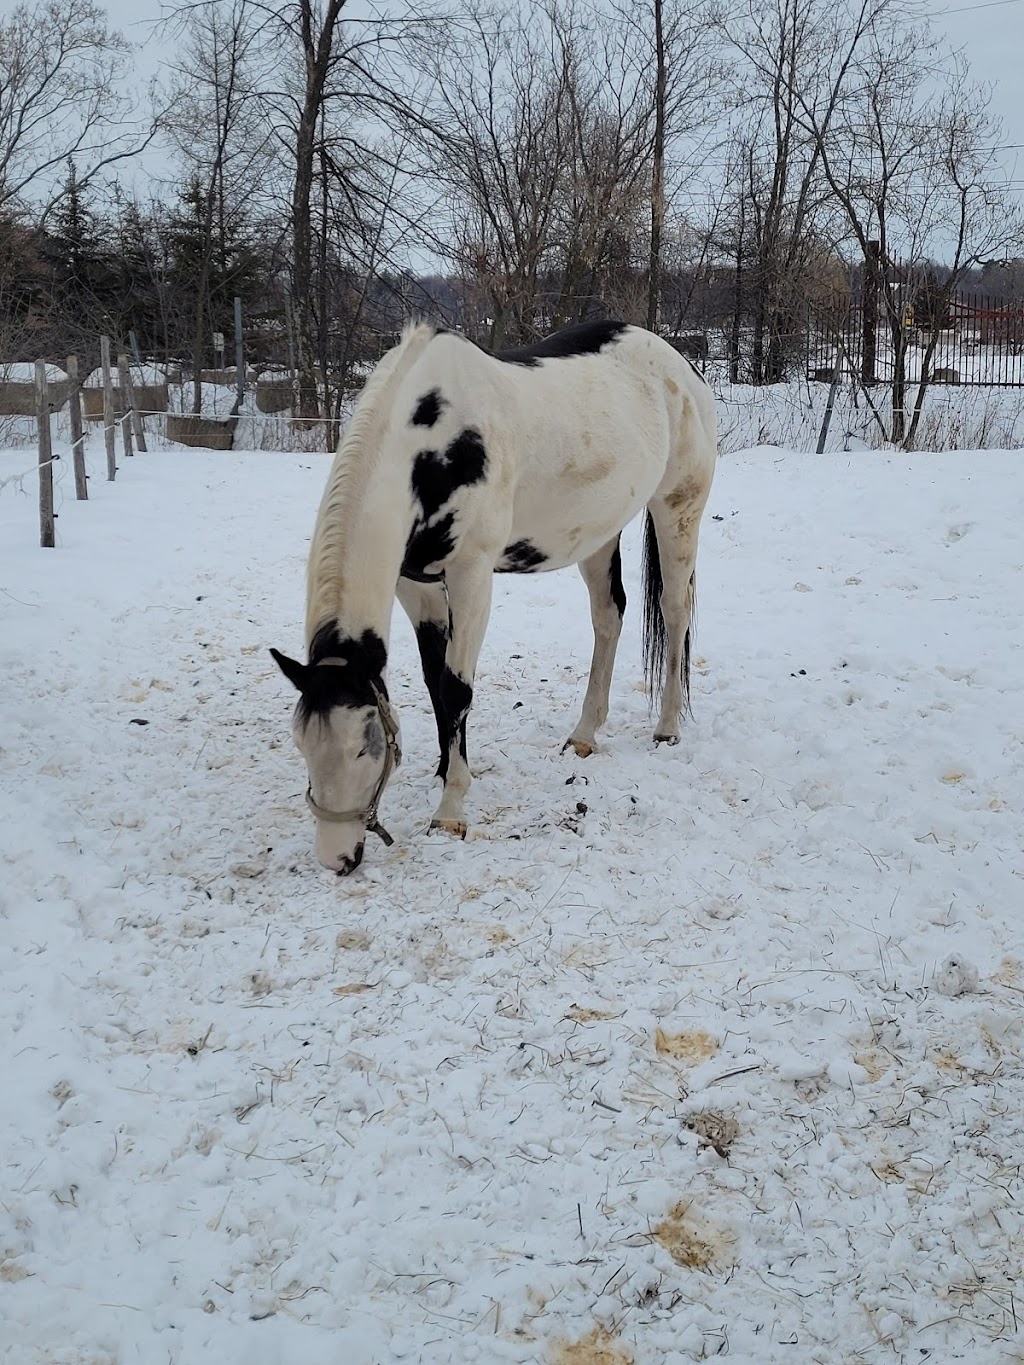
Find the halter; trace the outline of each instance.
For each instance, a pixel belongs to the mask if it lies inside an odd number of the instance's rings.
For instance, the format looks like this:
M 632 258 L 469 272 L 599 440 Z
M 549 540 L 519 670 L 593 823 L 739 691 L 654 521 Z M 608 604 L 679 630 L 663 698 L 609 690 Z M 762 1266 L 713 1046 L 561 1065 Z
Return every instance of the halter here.
M 380 720 L 385 733 L 386 749 L 383 770 L 370 801 L 366 809 L 343 812 L 330 811 L 318 805 L 312 797 L 311 785 L 307 786 L 305 798 L 307 805 L 316 818 L 327 822 L 338 823 L 362 822 L 367 830 L 379 836 L 387 847 L 393 846 L 394 840 L 377 820 L 378 807 L 381 797 L 392 772 L 401 762 L 401 749 L 398 742 L 398 729 L 390 703 L 382 688 L 371 680 L 370 685 Z

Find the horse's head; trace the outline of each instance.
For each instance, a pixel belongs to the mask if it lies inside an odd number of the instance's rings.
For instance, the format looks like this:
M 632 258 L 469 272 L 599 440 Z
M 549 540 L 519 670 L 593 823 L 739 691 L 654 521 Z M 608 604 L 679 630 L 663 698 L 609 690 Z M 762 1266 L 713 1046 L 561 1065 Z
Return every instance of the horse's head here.
M 307 803 L 316 820 L 315 854 L 323 866 L 343 876 L 353 871 L 362 860 L 366 830 L 377 833 L 387 844 L 394 842 L 377 821 L 378 806 L 389 776 L 402 759 L 398 724 L 379 673 L 373 677 L 348 650 L 334 656 L 314 657 L 317 661 L 304 665 L 272 649 L 272 657 L 300 693 L 293 717 L 293 737 L 306 762 L 308 774 Z

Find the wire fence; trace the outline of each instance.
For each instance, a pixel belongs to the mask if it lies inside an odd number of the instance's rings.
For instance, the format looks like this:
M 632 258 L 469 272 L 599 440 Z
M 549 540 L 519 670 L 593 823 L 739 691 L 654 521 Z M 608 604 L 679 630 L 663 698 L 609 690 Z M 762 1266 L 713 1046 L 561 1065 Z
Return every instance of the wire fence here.
M 890 383 L 899 376 L 910 384 L 925 379 L 931 384 L 973 387 L 1024 388 L 1024 303 L 983 294 L 962 292 L 947 300 L 928 277 L 885 284 L 886 298 L 866 289 L 845 298 L 838 297 L 808 314 L 806 372 L 810 381 L 831 382 L 836 372 L 856 374 L 865 385 Z
M 927 373 L 934 388 L 915 439 L 918 449 L 1024 448 L 1024 305 L 977 294 L 955 296 L 936 316 L 933 302 L 919 290 L 898 315 L 900 324 L 895 336 L 879 327 L 867 338 L 863 300 L 850 300 L 807 331 L 807 372 L 802 381 L 757 386 L 733 382 L 728 358 L 702 336 L 669 338 L 686 355 L 696 341 L 702 350 L 692 358 L 717 396 L 721 452 L 759 446 L 822 451 L 889 446 L 884 414 L 884 387 L 901 359 L 908 384 L 920 377 L 924 335 L 936 338 Z M 38 461 L 0 477 L 0 495 L 12 489 L 26 494 L 26 480 L 35 473 L 39 478 L 41 546 L 55 545 L 54 474 L 60 493 L 70 488 L 70 471 L 74 469 L 76 499 L 88 499 L 85 449 L 91 434 L 103 441 L 108 481 L 120 470 L 117 445 L 125 462 L 147 449 L 147 441 L 180 449 L 180 425 L 195 425 L 194 437 L 182 443 L 218 449 L 324 452 L 336 442 L 362 382 L 357 378 L 341 416 L 298 416 L 291 410 L 257 411 L 252 386 L 236 394 L 230 413 L 188 411 L 182 400 L 188 383 L 171 385 L 168 405 L 137 405 L 125 356 L 106 368 L 102 415 L 93 401 L 85 424 L 73 356 L 69 361 L 70 384 L 52 387 L 45 365 L 36 365 L 36 417 L 0 415 L 0 425 L 15 422 L 18 448 L 28 444 L 36 428 Z M 278 374 L 271 380 L 279 389 L 292 385 Z M 863 378 L 868 363 L 877 392 Z

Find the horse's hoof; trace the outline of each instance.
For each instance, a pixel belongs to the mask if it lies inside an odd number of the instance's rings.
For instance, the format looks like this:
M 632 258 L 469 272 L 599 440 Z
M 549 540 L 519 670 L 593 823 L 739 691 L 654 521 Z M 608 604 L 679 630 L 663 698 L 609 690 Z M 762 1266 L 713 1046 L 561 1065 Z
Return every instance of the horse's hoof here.
M 655 733 L 654 740 L 656 744 L 666 744 L 670 746 L 677 746 L 680 742 L 680 736 L 671 734 L 661 734 Z
M 430 826 L 431 829 L 440 829 L 456 837 L 465 840 L 467 833 L 467 823 L 463 821 L 440 819 L 431 819 Z
M 595 746 L 585 741 L 576 740 L 570 737 L 564 744 L 561 751 L 563 753 L 571 747 L 579 758 L 589 758 L 595 751 Z

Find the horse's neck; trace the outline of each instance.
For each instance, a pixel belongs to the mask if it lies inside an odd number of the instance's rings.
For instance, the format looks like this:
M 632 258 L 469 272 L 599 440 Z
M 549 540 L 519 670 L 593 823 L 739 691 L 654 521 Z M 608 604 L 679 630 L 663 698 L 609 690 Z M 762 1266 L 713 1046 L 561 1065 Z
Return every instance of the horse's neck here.
M 358 638 L 366 628 L 374 631 L 387 646 L 397 582 L 413 520 L 411 498 L 402 494 L 409 487 L 408 470 L 392 467 L 399 452 L 385 448 L 374 451 L 372 460 L 354 459 L 351 467 L 346 467 L 343 456 L 337 458 L 322 501 L 310 553 L 307 604 L 307 641 L 325 622 L 335 620 L 342 635 Z
M 433 339 L 435 329 L 423 323 L 407 327 L 398 346 L 383 358 L 367 383 L 354 412 L 328 480 L 314 532 L 307 575 L 307 643 L 322 624 L 335 619 L 341 631 L 355 638 L 370 628 L 386 643 L 397 582 L 413 520 L 408 455 L 388 434 L 395 389 Z

